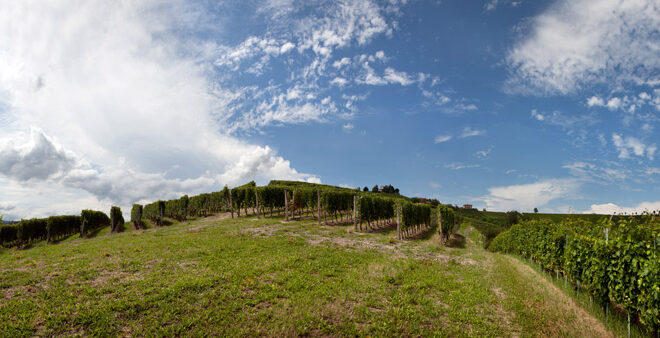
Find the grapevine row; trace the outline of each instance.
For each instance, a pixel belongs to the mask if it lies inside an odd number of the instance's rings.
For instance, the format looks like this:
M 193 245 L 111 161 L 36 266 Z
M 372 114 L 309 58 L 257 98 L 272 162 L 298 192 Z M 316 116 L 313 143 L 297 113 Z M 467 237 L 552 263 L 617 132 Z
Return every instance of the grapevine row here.
M 490 250 L 516 254 L 537 262 L 542 268 L 565 276 L 577 290 L 584 289 L 607 310 L 609 303 L 620 304 L 632 317 L 637 316 L 646 327 L 657 332 L 660 327 L 660 259 L 658 255 L 660 224 L 658 220 L 649 219 L 642 221 L 632 218 L 614 222 L 604 219 L 593 224 L 583 220 L 568 220 L 557 223 L 549 220 L 529 221 L 513 226 L 508 230 L 498 235 L 489 246 Z

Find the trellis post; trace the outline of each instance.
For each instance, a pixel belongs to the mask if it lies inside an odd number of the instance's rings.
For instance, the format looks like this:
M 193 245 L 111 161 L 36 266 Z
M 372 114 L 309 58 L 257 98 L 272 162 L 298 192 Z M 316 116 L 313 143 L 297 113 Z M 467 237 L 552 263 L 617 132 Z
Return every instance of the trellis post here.
M 232 190 L 229 190 L 229 201 L 230 207 L 231 217 L 234 218 L 233 201 L 232 194 Z
M 397 236 L 400 241 L 401 238 L 401 228 L 400 224 L 401 224 L 400 205 L 397 204 L 396 207 L 396 216 L 397 232 Z
M 320 190 L 317 190 L 317 214 L 318 224 L 320 227 L 321 223 L 321 202 L 320 197 L 321 199 Z
M 257 213 L 257 217 L 259 220 L 260 216 L 260 211 L 259 198 L 257 189 L 255 187 L 255 198 Z
M 357 195 L 354 195 L 353 202 L 353 208 L 354 226 L 355 230 L 357 231 Z
M 285 220 L 287 221 L 289 220 L 288 207 L 288 194 L 286 190 L 284 190 L 285 206 L 284 215 L 285 213 Z

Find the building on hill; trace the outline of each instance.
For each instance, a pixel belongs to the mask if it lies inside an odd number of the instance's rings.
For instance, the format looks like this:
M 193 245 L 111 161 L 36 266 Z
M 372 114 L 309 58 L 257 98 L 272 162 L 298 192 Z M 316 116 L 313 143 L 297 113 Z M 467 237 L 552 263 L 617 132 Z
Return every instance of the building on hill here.
M 464 204 L 462 208 L 465 209 L 473 209 L 473 208 L 472 204 Z

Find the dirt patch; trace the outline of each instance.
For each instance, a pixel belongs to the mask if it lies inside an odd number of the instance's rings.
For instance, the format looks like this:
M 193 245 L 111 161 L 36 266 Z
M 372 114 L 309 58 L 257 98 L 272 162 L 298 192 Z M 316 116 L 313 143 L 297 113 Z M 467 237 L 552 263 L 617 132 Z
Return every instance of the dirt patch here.
M 602 323 L 582 308 L 553 284 L 541 276 L 530 267 L 511 256 L 505 256 L 513 266 L 515 266 L 519 273 L 528 279 L 533 280 L 535 284 L 545 289 L 551 296 L 551 298 L 564 313 L 574 313 L 576 320 L 575 327 L 579 328 L 582 332 L 575 332 L 576 336 L 580 336 L 585 337 L 589 336 L 600 337 L 615 337 L 605 327 Z

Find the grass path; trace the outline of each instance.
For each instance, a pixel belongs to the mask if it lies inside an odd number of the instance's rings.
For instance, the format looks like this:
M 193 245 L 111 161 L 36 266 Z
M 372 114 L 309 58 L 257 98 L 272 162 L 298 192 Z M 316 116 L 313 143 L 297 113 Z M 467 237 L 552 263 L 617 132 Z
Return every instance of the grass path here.
M 351 226 L 318 226 L 313 222 L 283 222 L 279 219 L 257 220 L 253 218 L 229 219 L 218 217 L 116 235 L 101 231 L 96 238 L 83 240 L 72 238 L 55 245 L 40 245 L 28 250 L 0 250 L 0 337 L 77 335 L 120 336 L 224 335 L 239 336 L 402 336 L 606 336 L 607 332 L 587 315 L 571 307 L 571 303 L 522 263 L 512 258 L 481 250 L 479 233 L 468 228 L 455 238 L 456 248 L 440 247 L 437 236 L 415 241 L 397 241 L 393 230 L 374 233 L 354 233 Z

